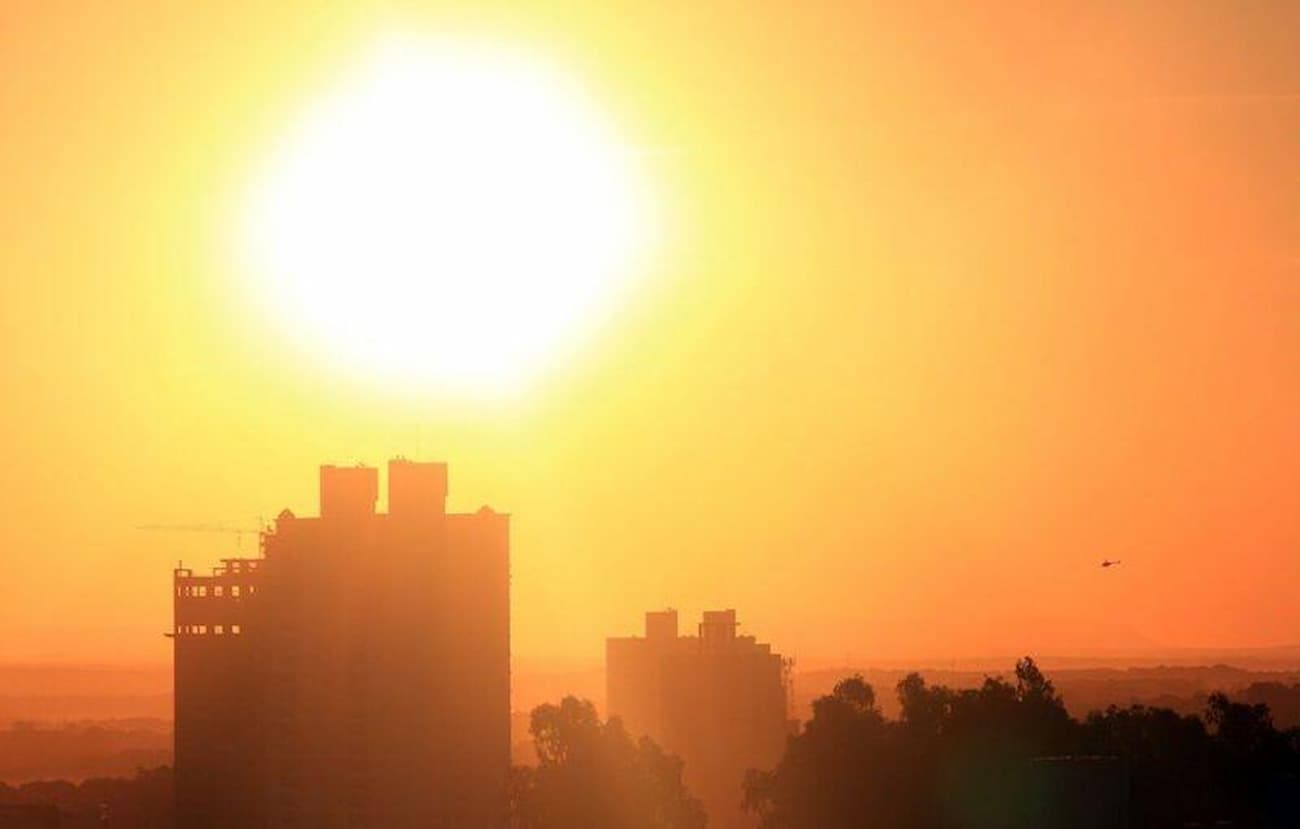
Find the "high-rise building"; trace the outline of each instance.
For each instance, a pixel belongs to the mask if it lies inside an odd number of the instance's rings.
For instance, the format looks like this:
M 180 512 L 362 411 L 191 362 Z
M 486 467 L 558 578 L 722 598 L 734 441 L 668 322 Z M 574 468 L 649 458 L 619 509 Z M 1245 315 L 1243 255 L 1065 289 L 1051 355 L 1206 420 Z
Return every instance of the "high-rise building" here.
M 607 638 L 606 647 L 607 715 L 620 718 L 632 736 L 646 735 L 683 760 L 685 783 L 705 804 L 711 827 L 727 828 L 753 826 L 757 820 L 742 813 L 743 781 L 747 769 L 770 769 L 779 761 L 792 726 L 789 715 L 789 662 L 751 636 L 738 636 L 735 610 L 705 611 L 695 636 L 680 636 L 676 610 L 647 612 L 644 637 Z
M 508 516 L 485 507 L 469 515 L 446 512 L 447 466 L 394 459 L 388 465 L 388 514 L 377 513 L 378 473 L 374 467 L 321 467 L 319 517 L 298 517 L 285 510 L 262 536 L 261 557 L 225 560 L 207 576 L 179 567 L 174 576 L 176 823 L 189 829 L 212 827 L 409 828 L 506 826 L 508 815 L 506 788 L 510 761 Z

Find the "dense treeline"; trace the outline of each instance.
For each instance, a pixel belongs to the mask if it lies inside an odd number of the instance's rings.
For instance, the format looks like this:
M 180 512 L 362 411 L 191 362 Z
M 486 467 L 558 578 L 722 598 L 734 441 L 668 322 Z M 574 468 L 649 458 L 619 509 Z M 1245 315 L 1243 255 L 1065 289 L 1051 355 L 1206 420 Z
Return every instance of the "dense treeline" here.
M 1082 720 L 1092 711 L 1102 711 L 1112 704 L 1123 706 L 1135 704 L 1172 709 L 1180 713 L 1203 714 L 1210 694 L 1221 690 L 1237 701 L 1268 704 L 1275 723 L 1280 729 L 1300 726 L 1300 670 L 1265 670 L 1218 665 L 1157 665 L 1120 668 L 1077 666 L 1052 670 L 1051 678 L 1072 716 Z M 794 675 L 794 710 L 810 713 L 813 700 L 831 693 L 836 682 L 858 672 L 852 669 L 818 669 L 797 671 Z M 900 714 L 894 688 L 910 671 L 888 668 L 864 668 L 860 675 L 878 691 L 878 706 L 886 717 L 896 720 Z M 927 669 L 924 673 L 927 682 L 955 688 L 978 688 L 989 671 L 953 667 Z
M 170 767 L 164 766 L 153 769 L 139 770 L 133 778 L 96 778 L 86 780 L 78 784 L 63 780 L 30 782 L 17 787 L 0 784 L 0 806 L 41 804 L 57 806 L 59 812 L 61 829 L 96 829 L 104 825 L 134 829 L 172 829 L 174 823 L 173 802 L 173 775 Z
M 980 688 L 959 690 L 929 685 L 912 673 L 897 685 L 901 717 L 888 721 L 879 712 L 873 688 L 857 677 L 842 680 L 831 694 L 815 701 L 812 718 L 790 742 L 776 770 L 751 773 L 745 785 L 747 808 L 760 816 L 764 829 L 836 829 L 840 827 L 889 827 L 893 829 L 972 827 L 1132 826 L 1153 829 L 1199 825 L 1262 827 L 1299 825 L 1300 730 L 1278 731 L 1265 705 L 1234 702 L 1221 694 L 1212 695 L 1202 718 L 1141 706 L 1110 708 L 1080 721 L 1070 718 L 1058 693 L 1030 659 L 1017 663 L 1014 682 L 989 677 Z

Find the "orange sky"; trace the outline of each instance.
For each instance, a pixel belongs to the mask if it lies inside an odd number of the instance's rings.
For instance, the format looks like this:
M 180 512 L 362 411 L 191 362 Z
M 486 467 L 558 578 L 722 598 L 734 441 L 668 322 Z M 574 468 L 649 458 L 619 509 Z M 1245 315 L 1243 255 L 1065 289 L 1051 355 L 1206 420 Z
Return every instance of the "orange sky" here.
M 978 13 L 898 3 L 870 11 L 741 3 L 485 4 L 237 3 L 122 3 L 6 3 L 0 18 L 0 395 L 4 436 L 0 659 L 162 660 L 169 656 L 170 566 L 235 553 L 234 537 L 138 532 L 138 523 L 251 523 L 284 507 L 315 512 L 315 465 L 405 455 L 449 460 L 455 509 L 488 503 L 514 513 L 514 650 L 521 660 L 599 660 L 605 634 L 632 632 L 646 607 L 736 606 L 747 628 L 801 658 L 1079 651 L 1142 645 L 1256 645 L 1300 641 L 1300 326 L 1300 52 L 1300 7 L 1286 3 L 977 3 Z M 579 355 L 505 403 L 434 399 L 348 377 L 288 349 L 245 304 L 225 252 L 235 193 L 290 114 L 375 37 L 393 31 L 456 33 L 537 52 L 585 80 L 625 137 L 648 148 L 673 231 L 648 279 Z M 1100 571 L 1103 556 L 1124 558 L 1122 569 Z

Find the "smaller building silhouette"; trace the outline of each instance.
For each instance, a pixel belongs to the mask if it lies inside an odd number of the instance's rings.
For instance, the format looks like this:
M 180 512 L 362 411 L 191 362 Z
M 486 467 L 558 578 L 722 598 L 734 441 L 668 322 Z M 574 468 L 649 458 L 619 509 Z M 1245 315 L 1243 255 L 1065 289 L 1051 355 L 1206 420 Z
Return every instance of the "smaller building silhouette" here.
M 755 824 L 741 809 L 744 776 L 748 769 L 771 769 L 779 760 L 792 725 L 789 714 L 789 662 L 752 636 L 738 636 L 736 613 L 732 610 L 705 611 L 695 636 L 679 636 L 677 610 L 646 612 L 644 636 L 609 638 L 605 647 L 608 716 L 620 718 L 633 737 L 648 736 L 685 762 L 685 783 L 705 804 L 711 827 L 730 829 Z

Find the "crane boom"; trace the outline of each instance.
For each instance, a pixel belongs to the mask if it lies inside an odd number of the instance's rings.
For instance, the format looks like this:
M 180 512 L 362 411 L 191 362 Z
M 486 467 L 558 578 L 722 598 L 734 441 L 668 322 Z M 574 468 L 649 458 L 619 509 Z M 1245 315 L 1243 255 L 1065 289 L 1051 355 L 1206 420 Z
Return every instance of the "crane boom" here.
M 264 530 L 217 524 L 145 524 L 136 526 L 135 530 L 146 531 L 181 532 L 231 534 L 235 535 L 237 539 L 237 549 L 242 553 L 242 543 L 245 535 L 260 535 Z

